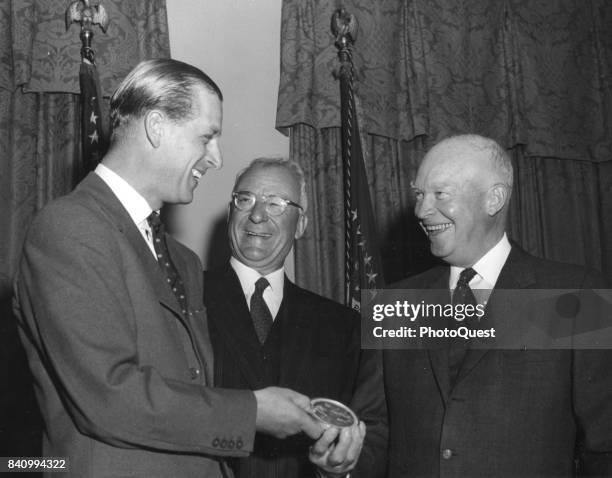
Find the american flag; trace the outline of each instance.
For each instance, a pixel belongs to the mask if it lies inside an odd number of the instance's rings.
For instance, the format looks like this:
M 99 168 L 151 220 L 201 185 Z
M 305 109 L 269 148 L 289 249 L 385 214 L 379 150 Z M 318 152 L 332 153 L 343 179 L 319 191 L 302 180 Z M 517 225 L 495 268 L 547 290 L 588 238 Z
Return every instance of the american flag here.
M 348 128 L 350 140 L 344 143 L 350 150 L 350 201 L 345 201 L 346 206 L 350 205 L 350 235 L 351 239 L 350 254 L 350 280 L 346 287 L 346 305 L 359 311 L 361 307 L 361 290 L 381 288 L 384 283 L 381 257 L 377 235 L 376 225 L 364 162 L 364 157 L 361 140 L 356 104 L 352 89 L 352 81 L 349 81 L 348 102 Z
M 107 140 L 104 130 L 100 105 L 102 98 L 100 90 L 99 79 L 95 65 L 87 59 L 83 58 L 81 64 L 79 77 L 80 81 L 81 99 L 81 140 L 82 146 L 81 177 L 83 177 L 89 172 L 93 170 L 102 158 L 106 151 L 107 145 Z

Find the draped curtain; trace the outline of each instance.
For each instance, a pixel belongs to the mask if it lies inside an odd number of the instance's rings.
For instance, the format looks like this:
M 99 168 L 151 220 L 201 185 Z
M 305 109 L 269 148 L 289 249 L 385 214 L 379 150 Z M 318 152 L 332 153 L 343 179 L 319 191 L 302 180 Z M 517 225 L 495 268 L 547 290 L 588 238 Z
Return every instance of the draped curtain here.
M 31 394 L 29 376 L 10 311 L 11 282 L 17 266 L 24 236 L 33 215 L 51 199 L 67 193 L 73 188 L 80 161 L 80 128 L 79 75 L 80 55 L 79 24 L 74 24 L 66 31 L 65 12 L 70 1 L 64 0 L 8 0 L 0 2 L 0 210 L 0 364 L 0 410 L 4 411 L 0 424 L 0 449 L 2 456 L 37 456 L 32 447 L 39 444 L 36 410 Z M 111 20 L 106 34 L 95 26 L 93 43 L 106 109 L 109 97 L 119 82 L 136 63 L 145 58 L 169 57 L 169 44 L 165 0 L 155 0 L 144 2 L 122 2 L 118 0 L 102 0 Z
M 509 232 L 513 239 L 534 254 L 553 259 L 589 265 L 602 270 L 612 279 L 612 228 L 604 218 L 612 214 L 612 24 L 612 5 L 604 0 L 537 2 L 530 0 L 399 0 L 324 2 L 313 0 L 283 0 L 281 35 L 281 73 L 276 128 L 290 136 L 290 154 L 305 167 L 312 203 L 310 232 L 296 244 L 296 277 L 303 286 L 342 301 L 343 259 L 342 173 L 340 151 L 339 85 L 334 74 L 338 67 L 337 52 L 330 29 L 331 16 L 339 4 L 356 17 L 359 27 L 353 53 L 356 92 L 361 104 L 362 128 L 367 142 L 365 159 L 383 255 L 383 266 L 387 283 L 418 272 L 434 263 L 413 215 L 409 187 L 424 152 L 438 141 L 452 134 L 473 132 L 494 138 L 512 153 L 516 175 Z

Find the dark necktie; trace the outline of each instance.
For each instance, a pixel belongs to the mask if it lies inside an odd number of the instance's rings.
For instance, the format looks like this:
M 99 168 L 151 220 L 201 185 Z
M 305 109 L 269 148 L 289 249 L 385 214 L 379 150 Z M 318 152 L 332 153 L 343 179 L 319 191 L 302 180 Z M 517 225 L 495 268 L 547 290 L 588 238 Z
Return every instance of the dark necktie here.
M 476 305 L 476 300 L 472 290 L 469 286 L 469 283 L 477 273 L 471 268 L 467 268 L 462 271 L 459 278 L 452 296 L 453 309 L 458 305 Z M 454 383 L 466 354 L 469 347 L 469 340 L 458 337 L 449 339 L 449 367 L 451 382 Z M 467 317 L 462 321 L 454 321 L 455 328 L 463 326 L 470 328 L 471 322 L 471 318 Z
M 165 229 L 163 224 L 160 219 L 159 214 L 154 212 L 148 216 L 147 220 L 151 228 L 154 247 L 157 257 L 158 263 L 165 275 L 168 284 L 175 295 L 184 316 L 187 312 L 187 305 L 184 284 L 176 268 L 172 262 L 169 253 L 165 235 Z
M 264 344 L 273 323 L 273 319 L 269 309 L 263 298 L 263 292 L 269 285 L 268 280 L 262 277 L 255 282 L 255 290 L 250 300 L 250 310 L 255 330 L 259 340 L 260 344 Z

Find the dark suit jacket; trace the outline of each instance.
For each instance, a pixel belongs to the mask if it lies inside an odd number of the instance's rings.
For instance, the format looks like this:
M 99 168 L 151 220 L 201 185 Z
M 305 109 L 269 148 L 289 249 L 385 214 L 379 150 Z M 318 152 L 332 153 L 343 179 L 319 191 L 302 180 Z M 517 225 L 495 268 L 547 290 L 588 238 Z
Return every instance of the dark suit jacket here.
M 123 207 L 105 183 L 93 172 L 69 195 L 52 202 L 35 219 L 27 236 L 16 285 L 16 307 L 21 335 L 35 380 L 36 393 L 45 424 L 43 449 L 46 456 L 67 457 L 70 462 L 70 476 L 80 477 L 100 476 L 169 477 L 222 476 L 218 456 L 246 456 L 253 445 L 256 404 L 252 392 L 209 388 L 213 373 L 212 350 L 208 339 L 207 320 L 202 301 L 202 276 L 199 260 L 195 254 L 168 236 L 168 245 L 171 256 L 186 285 L 189 313 L 184 317 L 147 244 Z
M 450 385 L 446 347 L 438 350 L 389 350 L 384 352 L 385 384 L 390 416 L 390 446 L 389 477 L 568 477 L 575 476 L 575 458 L 580 464 L 580 476 L 612 476 L 612 355 L 610 350 L 469 350 L 454 386 Z M 541 260 L 513 247 L 497 281 L 496 289 L 548 289 L 601 287 L 582 268 Z M 440 266 L 390 287 L 396 289 L 448 289 L 449 267 Z M 487 309 L 494 304 L 496 295 L 493 290 Z
M 359 316 L 349 308 L 300 288 L 285 278 L 283 301 L 273 327 L 280 333 L 280 366 L 277 386 L 290 388 L 311 397 L 327 397 L 349 404 L 368 427 L 368 433 L 358 468 L 351 476 L 371 477 L 384 476 L 386 441 L 386 412 L 382 382 L 381 356 L 376 352 L 360 350 Z M 223 268 L 206 273 L 205 303 L 209 312 L 209 329 L 215 355 L 215 377 L 220 385 L 226 387 L 248 387 L 255 390 L 264 386 L 261 350 L 237 275 L 229 265 Z M 314 471 L 307 458 L 309 442 L 303 435 L 279 441 L 256 435 L 255 453 L 250 458 L 234 462 L 238 477 L 264 478 L 269 477 L 313 477 Z

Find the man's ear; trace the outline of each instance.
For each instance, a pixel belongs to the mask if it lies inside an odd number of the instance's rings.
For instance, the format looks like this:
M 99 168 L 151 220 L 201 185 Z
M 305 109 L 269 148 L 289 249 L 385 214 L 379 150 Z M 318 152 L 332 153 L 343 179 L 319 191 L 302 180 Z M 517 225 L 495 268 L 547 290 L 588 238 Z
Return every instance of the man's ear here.
M 308 219 L 306 215 L 302 213 L 299 217 L 294 238 L 299 239 L 304 233 L 306 229 L 308 223 Z
M 144 117 L 144 126 L 146 135 L 149 142 L 153 148 L 157 148 L 160 146 L 163 135 L 163 131 L 165 118 L 161 112 L 157 110 L 151 110 L 146 113 Z
M 232 202 L 230 201 L 227 206 L 226 223 L 229 225 L 230 220 L 232 211 Z
M 501 183 L 497 183 L 490 188 L 487 192 L 486 201 L 486 211 L 489 216 L 494 216 L 499 213 L 507 202 L 509 197 L 509 191 L 506 185 Z

